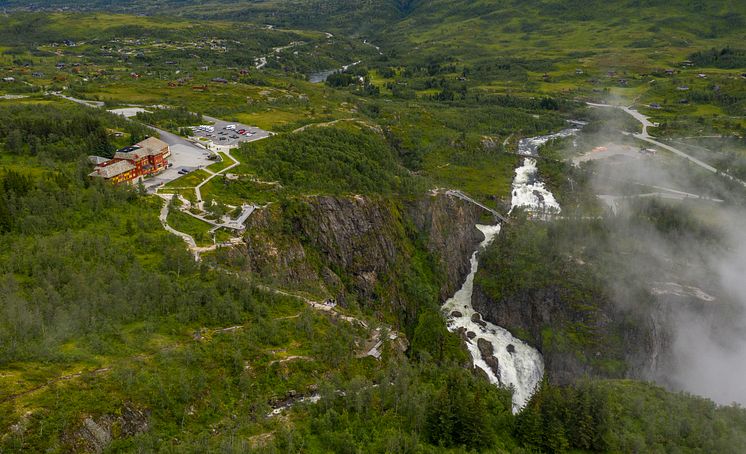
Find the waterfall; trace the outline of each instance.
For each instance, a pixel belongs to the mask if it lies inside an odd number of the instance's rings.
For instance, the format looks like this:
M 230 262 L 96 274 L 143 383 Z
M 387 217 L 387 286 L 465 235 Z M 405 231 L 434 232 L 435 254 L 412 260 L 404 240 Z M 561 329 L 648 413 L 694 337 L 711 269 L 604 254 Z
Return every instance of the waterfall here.
M 525 157 L 522 165 L 515 169 L 516 175 L 512 187 L 511 213 L 517 207 L 524 208 L 533 213 L 546 214 L 559 214 L 561 209 L 554 196 L 538 178 L 537 160 L 530 157 Z M 574 127 L 549 135 L 521 139 L 518 144 L 518 153 L 523 156 L 538 156 L 538 148 L 552 139 L 568 137 L 573 135 L 578 131 Z
M 505 329 L 483 320 L 480 314 L 474 310 L 471 301 L 473 291 L 474 277 L 478 268 L 478 252 L 489 244 L 500 231 L 500 226 L 477 225 L 478 229 L 484 233 L 485 239 L 471 257 L 471 269 L 463 285 L 442 307 L 448 318 L 448 329 L 453 332 L 463 331 L 467 337 L 466 344 L 475 366 L 483 370 L 487 375 L 491 383 L 514 389 L 512 412 L 517 413 L 528 401 L 543 377 L 544 366 L 541 354 L 526 343 L 514 337 Z M 480 350 L 487 350 L 486 358 Z M 483 348 L 478 345 L 482 340 Z
M 543 378 L 544 368 L 543 358 L 537 350 L 515 337 L 505 329 L 483 320 L 481 314 L 474 310 L 471 302 L 475 275 L 478 268 L 478 252 L 489 245 L 500 231 L 500 225 L 491 226 L 477 225 L 478 229 L 485 235 L 485 239 L 471 257 L 471 269 L 462 287 L 442 307 L 448 318 L 448 329 L 453 332 L 460 332 L 464 335 L 466 344 L 474 364 L 486 373 L 491 383 L 513 389 L 513 413 L 520 411 L 531 397 Z M 537 160 L 539 147 L 553 139 L 574 136 L 583 122 L 571 122 L 574 126 L 554 134 L 522 139 L 518 145 L 518 153 L 525 157 L 521 166 L 516 169 L 516 176 L 512 185 L 511 211 L 517 206 L 539 215 L 558 214 L 561 210 L 554 196 L 538 178 Z

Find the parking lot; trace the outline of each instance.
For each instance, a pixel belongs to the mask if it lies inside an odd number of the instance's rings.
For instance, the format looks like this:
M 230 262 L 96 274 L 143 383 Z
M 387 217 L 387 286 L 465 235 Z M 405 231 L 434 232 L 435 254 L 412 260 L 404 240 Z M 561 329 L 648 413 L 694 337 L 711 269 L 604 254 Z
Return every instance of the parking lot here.
M 172 165 L 161 173 L 144 181 L 145 187 L 151 191 L 162 184 L 164 184 L 183 176 L 178 172 L 183 169 L 191 171 L 211 165 L 216 162 L 208 159 L 210 152 L 191 143 L 185 139 L 166 131 L 152 128 L 160 133 L 161 140 L 169 144 L 171 155 L 168 160 Z
M 213 145 L 233 148 L 244 142 L 248 142 L 261 139 L 268 137 L 270 133 L 256 127 L 234 122 L 230 122 L 217 119 L 210 117 L 203 117 L 207 120 L 213 122 L 213 124 L 200 127 L 194 128 L 194 137 L 201 139 L 208 139 Z

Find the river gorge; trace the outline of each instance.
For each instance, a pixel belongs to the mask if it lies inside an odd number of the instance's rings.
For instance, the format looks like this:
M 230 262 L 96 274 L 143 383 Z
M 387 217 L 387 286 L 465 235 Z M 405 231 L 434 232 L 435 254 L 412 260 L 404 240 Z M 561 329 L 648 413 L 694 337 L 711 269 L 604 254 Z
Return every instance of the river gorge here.
M 448 319 L 449 331 L 462 333 L 475 366 L 484 371 L 492 384 L 513 388 L 513 413 L 517 412 L 526 405 L 543 378 L 544 372 L 544 362 L 540 352 L 528 344 L 514 337 L 508 330 L 484 320 L 481 314 L 475 310 L 472 304 L 474 285 L 474 278 L 478 269 L 478 253 L 491 243 L 500 232 L 500 225 L 476 225 L 485 237 L 469 260 L 471 268 L 461 288 L 443 304 L 443 310 Z M 551 140 L 574 135 L 578 129 L 570 128 L 554 134 L 523 139 L 518 143 L 518 152 L 524 157 L 522 165 L 518 167 L 512 185 L 511 211 L 516 208 L 522 208 L 540 216 L 559 213 L 561 209 L 553 195 L 539 179 L 536 159 L 530 156 L 538 156 L 539 147 Z

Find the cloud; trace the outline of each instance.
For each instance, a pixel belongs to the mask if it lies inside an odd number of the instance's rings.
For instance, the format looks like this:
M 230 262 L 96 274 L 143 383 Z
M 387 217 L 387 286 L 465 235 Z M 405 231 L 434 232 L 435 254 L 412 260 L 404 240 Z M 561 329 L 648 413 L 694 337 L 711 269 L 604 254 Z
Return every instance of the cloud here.
M 650 363 L 654 370 L 649 371 L 652 378 L 668 387 L 708 397 L 721 404 L 741 403 L 746 406 L 746 232 L 741 227 L 746 225 L 746 211 L 739 205 L 744 196 L 742 191 L 724 178 L 693 167 L 685 161 L 663 153 L 652 156 L 639 152 L 641 147 L 618 133 L 616 125 L 606 125 L 583 137 L 583 147 L 589 150 L 595 146 L 627 148 L 613 156 L 592 161 L 593 173 L 590 186 L 594 193 L 608 195 L 603 203 L 615 209 L 616 214 L 610 220 L 617 243 L 610 246 L 612 253 L 625 254 L 624 272 L 608 276 L 606 284 L 616 304 L 626 310 L 648 311 L 655 320 L 651 325 L 667 334 L 651 333 Z M 641 306 L 630 287 L 646 287 L 656 302 L 653 308 Z M 659 211 L 633 215 L 631 208 L 650 203 L 664 209 L 672 208 L 673 215 L 669 220 Z M 634 279 L 638 282 L 625 281 L 621 276 Z M 651 358 L 660 353 L 661 359 Z

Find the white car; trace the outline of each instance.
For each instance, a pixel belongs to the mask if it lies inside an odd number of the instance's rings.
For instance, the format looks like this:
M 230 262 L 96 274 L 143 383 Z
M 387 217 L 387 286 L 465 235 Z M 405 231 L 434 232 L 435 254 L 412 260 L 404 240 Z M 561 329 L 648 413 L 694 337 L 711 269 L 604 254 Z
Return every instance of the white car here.
M 234 124 L 229 125 L 225 126 L 225 129 L 231 130 L 235 130 L 236 129 L 236 125 Z

